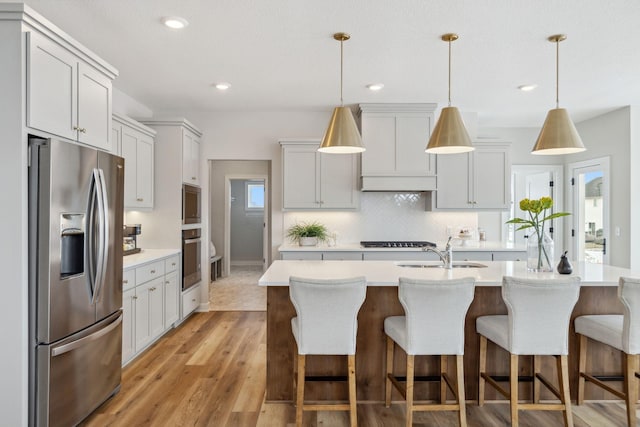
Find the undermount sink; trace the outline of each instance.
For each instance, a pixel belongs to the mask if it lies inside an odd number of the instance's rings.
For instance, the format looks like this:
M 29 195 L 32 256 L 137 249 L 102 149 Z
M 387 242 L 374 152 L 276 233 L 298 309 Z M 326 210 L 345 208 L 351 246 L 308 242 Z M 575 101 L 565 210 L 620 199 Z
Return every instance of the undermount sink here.
M 443 263 L 433 264 L 434 263 L 416 262 L 399 262 L 395 264 L 400 267 L 419 268 L 443 268 L 445 267 Z M 454 261 L 452 267 L 455 268 L 485 268 L 488 266 L 483 264 L 475 262 L 466 262 L 468 261 L 458 262 Z

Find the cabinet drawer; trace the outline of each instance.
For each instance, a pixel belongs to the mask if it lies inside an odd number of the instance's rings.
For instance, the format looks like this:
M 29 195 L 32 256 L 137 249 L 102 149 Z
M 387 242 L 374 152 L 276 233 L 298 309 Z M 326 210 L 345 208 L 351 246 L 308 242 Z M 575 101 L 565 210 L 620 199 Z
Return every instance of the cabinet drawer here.
M 136 272 L 135 276 L 136 280 L 136 285 L 139 285 L 153 279 L 164 275 L 164 262 L 165 261 L 161 260 L 141 266 L 141 267 L 136 268 Z
M 184 318 L 192 312 L 199 306 L 200 300 L 200 286 L 193 286 L 190 290 L 182 295 L 182 313 L 183 313 L 182 317 Z
M 165 273 L 168 273 L 177 270 L 179 266 L 180 261 L 180 257 L 179 255 L 175 255 L 165 260 Z
M 280 255 L 282 260 L 318 260 L 318 261 L 322 260 L 322 252 L 304 252 L 306 251 L 295 252 L 281 252 Z
M 453 250 L 453 261 L 492 261 L 492 253 L 484 251 L 459 251 Z
M 501 252 L 493 252 L 493 261 L 525 261 L 527 258 L 525 251 L 505 251 Z
M 324 252 L 322 256 L 323 256 L 323 260 L 357 260 L 361 261 L 363 258 L 362 252 L 340 251 L 334 251 L 330 252 Z
M 128 290 L 134 288 L 136 284 L 135 279 L 136 275 L 135 274 L 135 269 L 127 269 L 129 270 L 124 270 L 123 275 L 123 292 Z

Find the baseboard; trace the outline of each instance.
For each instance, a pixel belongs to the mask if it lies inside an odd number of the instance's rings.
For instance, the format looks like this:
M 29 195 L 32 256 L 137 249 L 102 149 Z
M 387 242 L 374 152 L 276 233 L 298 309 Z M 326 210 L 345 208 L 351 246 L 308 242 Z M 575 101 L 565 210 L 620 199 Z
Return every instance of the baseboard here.
M 210 306 L 209 301 L 208 301 L 204 303 L 200 303 L 195 312 L 209 312 L 210 310 Z
M 235 266 L 261 266 L 263 265 L 262 261 L 258 260 L 253 260 L 255 261 L 231 261 L 230 264 L 232 267 Z

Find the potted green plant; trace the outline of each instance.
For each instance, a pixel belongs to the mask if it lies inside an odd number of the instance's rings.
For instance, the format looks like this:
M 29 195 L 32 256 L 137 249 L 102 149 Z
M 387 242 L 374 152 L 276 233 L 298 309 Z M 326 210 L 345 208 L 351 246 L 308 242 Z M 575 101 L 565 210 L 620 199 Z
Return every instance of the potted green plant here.
M 306 222 L 293 225 L 287 230 L 287 236 L 292 242 L 296 242 L 301 246 L 314 246 L 321 242 L 326 241 L 328 237 L 328 233 L 327 229 L 324 225 L 315 221 L 313 222 Z

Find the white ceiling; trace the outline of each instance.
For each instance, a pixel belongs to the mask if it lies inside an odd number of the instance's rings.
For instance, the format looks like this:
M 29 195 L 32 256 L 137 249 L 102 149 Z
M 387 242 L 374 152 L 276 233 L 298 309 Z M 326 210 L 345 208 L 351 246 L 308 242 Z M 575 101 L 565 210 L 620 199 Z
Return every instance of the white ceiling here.
M 346 31 L 353 36 L 345 45 L 344 98 L 346 105 L 368 102 L 437 102 L 441 107 L 447 103 L 447 44 L 439 39 L 442 34 L 455 31 L 461 38 L 453 44 L 452 103 L 463 111 L 478 112 L 481 127 L 541 126 L 547 111 L 555 106 L 555 45 L 547 41 L 547 36 L 565 32 L 569 38 L 560 44 L 560 106 L 568 109 L 575 122 L 624 106 L 640 104 L 640 0 L 166 0 L 30 0 L 29 5 L 117 68 L 120 73 L 114 86 L 151 108 L 154 112 L 280 110 L 329 110 L 339 102 L 339 43 L 332 38 L 333 32 Z M 160 24 L 161 17 L 178 14 L 191 24 L 182 31 L 170 30 Z M 211 84 L 226 80 L 233 85 L 227 92 L 218 92 Z M 383 91 L 370 93 L 365 84 L 383 82 Z M 539 85 L 534 92 L 517 91 L 517 86 L 531 83 Z

